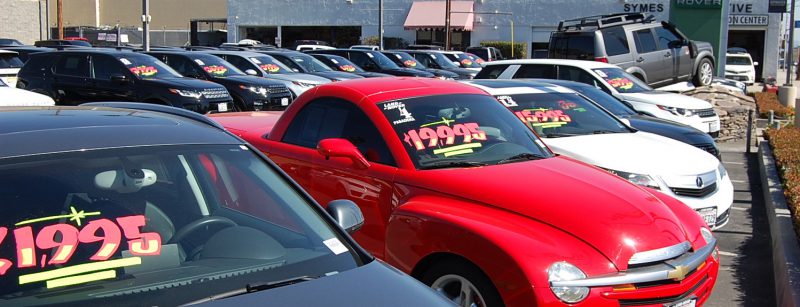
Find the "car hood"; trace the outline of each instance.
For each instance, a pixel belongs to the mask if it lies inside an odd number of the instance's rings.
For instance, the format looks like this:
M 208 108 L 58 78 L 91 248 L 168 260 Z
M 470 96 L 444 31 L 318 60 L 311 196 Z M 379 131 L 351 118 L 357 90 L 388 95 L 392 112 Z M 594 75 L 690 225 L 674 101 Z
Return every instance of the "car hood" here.
M 310 73 L 313 75 L 320 76 L 331 80 L 340 81 L 354 79 L 359 79 L 364 78 L 355 74 L 345 72 L 333 71 L 326 71 L 322 72 L 316 72 Z
M 8 87 L 0 87 L 0 107 L 5 106 L 54 106 L 55 104 L 53 99 L 47 96 L 25 90 Z
M 739 72 L 741 73 L 754 71 L 754 67 L 750 65 L 734 65 L 726 64 L 725 69 L 726 71 Z
M 399 307 L 414 306 L 453 307 L 452 303 L 411 277 L 379 261 L 374 261 L 364 266 L 317 279 L 277 288 L 233 297 L 203 304 L 203 306 L 347 306 L 395 306 Z
M 667 92 L 655 91 L 648 91 L 650 92 L 632 93 L 619 93 L 626 100 L 630 100 L 643 103 L 647 103 L 687 109 L 705 109 L 712 108 L 712 106 L 709 102 L 699 99 L 684 95 Z
M 671 246 L 689 240 L 687 235 L 675 213 L 657 198 L 645 190 L 609 173 L 565 157 L 555 157 L 546 159 L 482 167 L 460 168 L 420 171 L 409 177 L 398 177 L 397 180 L 409 185 L 415 185 L 437 192 L 518 214 L 551 226 L 572 235 L 588 244 L 605 256 L 620 269 L 625 269 L 630 258 L 634 253 Z
M 290 74 L 269 74 L 264 78 L 271 79 L 289 81 L 296 81 L 305 83 L 318 84 L 322 84 L 329 83 L 330 79 L 318 76 L 302 73 L 292 73 Z
M 407 68 L 397 68 L 395 69 L 385 69 L 380 71 L 383 73 L 390 74 L 396 76 L 404 76 L 425 77 L 433 77 L 433 74 L 425 71 L 415 69 Z
M 544 141 L 554 152 L 580 160 L 587 163 L 608 169 L 632 173 L 665 176 L 698 175 L 716 170 L 719 162 L 715 157 L 702 150 L 684 143 L 642 131 L 633 133 L 616 133 L 553 138 L 545 138 Z
M 183 89 L 195 89 L 193 90 L 212 88 L 220 88 L 224 89 L 224 86 L 210 81 L 201 80 L 185 77 L 180 78 L 174 78 L 152 79 L 142 79 L 141 81 L 146 84 L 159 86 L 170 87 L 177 87 Z
M 689 126 L 672 121 L 662 119 L 648 116 L 638 115 L 633 115 L 623 117 L 630 121 L 632 127 L 642 131 L 656 134 L 680 141 L 689 144 L 714 144 L 713 138 L 709 135 L 699 130 Z
M 365 72 L 354 72 L 354 74 L 356 74 L 366 78 L 383 77 L 393 77 L 392 75 L 381 73 L 372 72 L 368 72 L 364 71 Z
M 439 76 L 456 79 L 460 76 L 456 73 L 445 70 L 432 68 L 426 68 L 424 69 L 419 69 L 419 70 L 428 72 L 433 74 L 438 77 Z
M 459 75 L 460 76 L 475 76 L 477 73 L 477 71 L 465 68 L 448 68 L 447 70 L 451 72 L 453 72 Z
M 259 77 L 253 76 L 248 76 L 242 75 L 240 76 L 229 76 L 224 78 L 220 78 L 220 79 L 231 82 L 236 82 L 244 85 L 253 86 L 261 86 L 265 87 L 277 85 L 284 85 L 281 82 Z

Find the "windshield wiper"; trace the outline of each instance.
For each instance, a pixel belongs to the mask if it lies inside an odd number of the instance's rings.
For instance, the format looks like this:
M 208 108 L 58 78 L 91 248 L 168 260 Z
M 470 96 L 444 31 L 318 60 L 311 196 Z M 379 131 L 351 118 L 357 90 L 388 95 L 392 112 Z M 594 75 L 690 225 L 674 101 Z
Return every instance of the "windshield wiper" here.
M 470 161 L 446 161 L 442 162 L 439 162 L 419 167 L 422 170 L 440 169 L 444 168 L 465 167 L 485 166 L 488 165 L 487 163 Z
M 232 297 L 256 292 L 299 283 L 316 279 L 320 277 L 310 276 L 306 275 L 292 278 L 264 283 L 248 284 L 245 287 L 218 294 L 198 300 L 190 302 L 180 306 L 185 306 L 203 303 Z
M 577 136 L 581 134 L 566 133 L 562 133 L 550 132 L 552 133 L 547 133 L 543 135 L 547 138 L 553 138 L 566 137 Z
M 518 154 L 502 160 L 497 163 L 498 165 L 508 163 L 526 160 L 536 160 L 546 158 L 543 156 L 530 153 L 521 153 L 519 154 Z
M 593 131 L 592 134 L 606 134 L 619 133 L 618 131 L 606 130 L 596 130 L 598 131 Z

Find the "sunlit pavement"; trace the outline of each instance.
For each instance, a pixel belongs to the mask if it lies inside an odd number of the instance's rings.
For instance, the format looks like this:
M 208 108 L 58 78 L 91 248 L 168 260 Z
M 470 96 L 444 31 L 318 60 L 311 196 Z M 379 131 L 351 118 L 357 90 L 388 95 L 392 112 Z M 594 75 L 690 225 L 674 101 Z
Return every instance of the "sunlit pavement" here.
M 770 238 L 757 164 L 756 147 L 751 147 L 751 154 L 746 153 L 745 142 L 742 140 L 717 144 L 722 152 L 723 162 L 734 185 L 734 202 L 731 209 L 731 221 L 723 228 L 715 232 L 719 242 L 721 262 L 719 277 L 711 297 L 705 306 L 775 306 L 773 272 Z

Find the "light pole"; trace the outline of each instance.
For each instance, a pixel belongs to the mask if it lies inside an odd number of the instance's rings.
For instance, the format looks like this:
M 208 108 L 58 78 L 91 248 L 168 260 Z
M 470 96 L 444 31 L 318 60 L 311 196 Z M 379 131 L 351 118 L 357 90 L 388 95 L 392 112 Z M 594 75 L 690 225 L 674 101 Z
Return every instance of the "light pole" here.
M 143 29 L 143 48 L 145 52 L 150 51 L 150 25 L 151 17 L 149 14 L 149 0 L 142 0 L 142 5 L 143 13 L 142 17 Z
M 787 45 L 787 49 L 785 63 L 787 64 L 786 81 L 785 85 L 793 85 L 792 70 L 794 66 L 794 60 L 793 51 L 794 47 L 795 13 L 795 0 L 792 0 L 791 2 L 789 24 L 789 39 Z

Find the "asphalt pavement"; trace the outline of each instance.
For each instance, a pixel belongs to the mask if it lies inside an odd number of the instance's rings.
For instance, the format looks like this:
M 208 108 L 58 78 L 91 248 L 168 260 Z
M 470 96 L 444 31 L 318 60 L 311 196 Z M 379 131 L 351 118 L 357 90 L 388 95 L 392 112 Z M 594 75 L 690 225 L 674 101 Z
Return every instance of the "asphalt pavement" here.
M 752 145 L 750 154 L 746 153 L 745 140 L 717 144 L 722 152 L 722 160 L 734 185 L 734 200 L 731 210 L 731 221 L 725 226 L 715 232 L 719 244 L 721 263 L 718 280 L 710 298 L 704 306 L 775 306 L 773 272 L 770 238 L 757 162 L 756 147 Z

